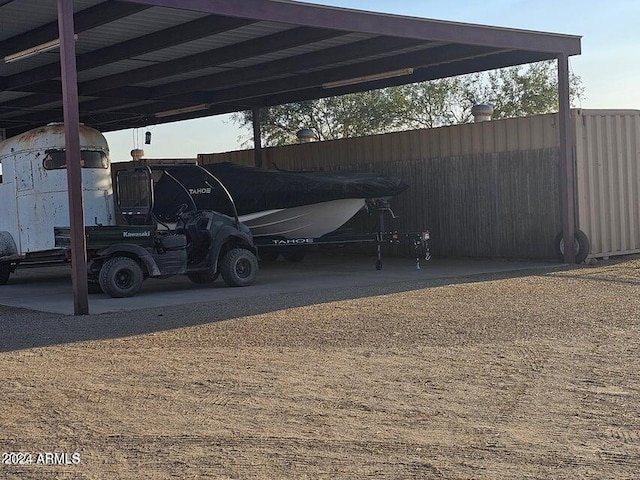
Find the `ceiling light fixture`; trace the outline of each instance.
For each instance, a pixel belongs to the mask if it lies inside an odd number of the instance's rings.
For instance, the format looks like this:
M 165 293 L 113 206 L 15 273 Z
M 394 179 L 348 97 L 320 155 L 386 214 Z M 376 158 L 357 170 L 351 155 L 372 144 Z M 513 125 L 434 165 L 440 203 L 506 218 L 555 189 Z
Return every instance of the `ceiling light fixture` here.
M 53 40 L 27 49 L 5 56 L 4 59 L 4 63 L 10 63 L 37 55 L 41 53 L 49 51 L 59 47 L 60 45 L 60 38 Z M 78 36 L 76 33 L 74 36 L 74 40 L 78 40 Z
M 322 87 L 326 89 L 335 88 L 346 86 L 373 81 L 409 75 L 414 73 L 414 68 L 406 68 L 397 70 L 353 78 L 323 83 Z
M 210 106 L 210 104 L 199 104 L 196 105 L 170 110 L 159 112 L 154 114 L 155 117 L 160 118 L 172 116 L 181 114 L 188 113 L 196 112 L 208 109 Z

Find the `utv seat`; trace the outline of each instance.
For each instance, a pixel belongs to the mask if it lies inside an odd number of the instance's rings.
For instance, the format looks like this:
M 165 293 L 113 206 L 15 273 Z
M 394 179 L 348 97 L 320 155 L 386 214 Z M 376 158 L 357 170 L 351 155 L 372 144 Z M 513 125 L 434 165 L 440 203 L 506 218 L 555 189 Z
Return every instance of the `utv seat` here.
M 164 235 L 160 237 L 160 245 L 162 249 L 167 250 L 177 250 L 185 248 L 187 244 L 186 235 L 180 234 L 170 234 L 168 235 Z

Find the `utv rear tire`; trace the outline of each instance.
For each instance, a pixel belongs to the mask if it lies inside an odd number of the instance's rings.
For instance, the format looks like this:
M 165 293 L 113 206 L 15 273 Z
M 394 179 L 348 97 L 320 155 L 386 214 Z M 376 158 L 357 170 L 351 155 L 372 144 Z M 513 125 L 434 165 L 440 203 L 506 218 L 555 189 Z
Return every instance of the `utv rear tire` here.
M 204 271 L 202 272 L 196 272 L 187 274 L 187 276 L 191 282 L 198 284 L 208 284 L 212 283 L 216 281 L 219 275 L 218 273 L 213 274 L 208 271 Z
M 240 248 L 229 250 L 221 260 L 219 269 L 225 282 L 230 286 L 237 287 L 248 286 L 254 283 L 257 276 L 258 268 L 258 262 L 256 256 L 248 250 Z
M 9 263 L 0 263 L 0 285 L 4 285 L 7 283 L 11 273 L 11 268 Z
M 101 268 L 99 276 L 99 283 L 104 293 L 114 298 L 132 297 L 140 290 L 144 279 L 143 271 L 136 261 L 127 257 L 113 257 L 106 261 Z

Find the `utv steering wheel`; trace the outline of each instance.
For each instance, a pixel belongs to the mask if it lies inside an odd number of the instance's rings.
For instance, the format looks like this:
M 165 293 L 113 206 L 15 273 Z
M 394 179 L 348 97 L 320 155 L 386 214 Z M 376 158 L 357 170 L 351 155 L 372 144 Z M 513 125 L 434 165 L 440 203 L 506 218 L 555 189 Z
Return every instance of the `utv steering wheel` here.
M 186 203 L 181 203 L 177 208 L 175 216 L 176 220 L 176 230 L 181 222 L 182 223 L 184 227 L 185 222 L 183 219 L 183 214 L 187 211 L 189 207 Z

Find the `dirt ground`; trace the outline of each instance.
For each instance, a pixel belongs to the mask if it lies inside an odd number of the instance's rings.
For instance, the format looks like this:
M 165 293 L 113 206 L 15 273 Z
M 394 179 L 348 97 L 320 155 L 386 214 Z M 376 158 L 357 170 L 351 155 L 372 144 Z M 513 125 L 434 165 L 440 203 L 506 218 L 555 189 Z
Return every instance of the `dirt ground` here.
M 194 312 L 185 308 L 85 318 L 30 316 L 27 312 L 0 307 L 5 338 L 0 359 L 0 452 L 79 452 L 81 461 L 76 465 L 0 465 L 0 478 L 114 478 L 313 479 L 333 478 L 510 479 L 631 479 L 640 477 L 640 259 L 626 260 L 552 271 L 461 279 L 440 284 L 415 283 L 393 293 L 288 308 L 263 306 L 261 314 L 232 316 L 235 306 L 211 304 Z M 150 317 L 176 320 L 174 327 L 127 336 L 126 329 L 94 339 L 49 336 L 44 329 L 56 325 L 62 330 L 94 329 L 106 322 L 148 322 Z M 180 317 L 203 316 L 200 324 L 180 327 Z

